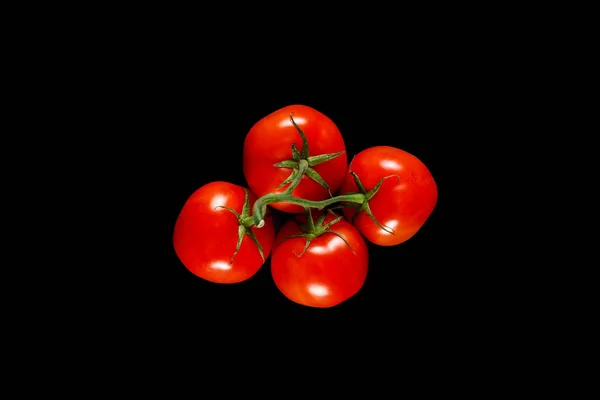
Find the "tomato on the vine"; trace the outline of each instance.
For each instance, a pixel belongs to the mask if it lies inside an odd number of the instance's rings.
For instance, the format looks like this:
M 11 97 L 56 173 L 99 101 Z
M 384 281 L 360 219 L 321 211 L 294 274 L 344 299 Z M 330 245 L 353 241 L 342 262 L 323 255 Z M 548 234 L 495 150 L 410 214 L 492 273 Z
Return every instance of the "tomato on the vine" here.
M 325 199 L 339 188 L 344 178 L 347 167 L 346 147 L 342 136 L 336 124 L 324 114 L 308 106 L 302 105 L 291 105 L 280 109 L 264 117 L 252 126 L 245 139 L 243 151 L 243 172 L 250 188 L 259 197 L 269 193 L 280 193 L 284 191 L 295 175 L 298 161 L 302 159 L 308 160 L 309 168 L 299 184 L 291 193 L 297 197 L 317 201 Z M 297 205 L 282 202 L 270 204 L 278 210 L 291 213 L 303 213 L 303 208 Z M 299 130 L 305 135 L 304 139 Z M 292 143 L 295 147 L 292 151 Z
M 193 193 L 184 204 L 174 226 L 173 241 L 175 252 L 185 267 L 195 275 L 208 281 L 218 283 L 237 283 L 249 279 L 258 271 L 270 253 L 274 241 L 275 233 L 271 217 L 265 217 L 265 225 L 259 229 L 251 225 L 250 210 L 257 198 L 255 194 L 243 187 L 226 182 L 217 181 L 204 185 Z
M 436 183 L 426 165 L 414 155 L 400 149 L 388 146 L 377 146 L 363 150 L 354 157 L 340 189 L 340 194 L 372 191 L 368 204 L 356 208 L 350 207 L 344 208 L 344 214 L 370 242 L 383 246 L 392 246 L 405 242 L 418 232 L 432 213 L 437 203 L 438 192 Z M 379 222 L 379 227 L 372 217 Z M 380 181 L 382 186 L 376 187 Z M 358 183 L 363 185 L 362 191 Z
M 320 308 L 333 307 L 347 300 L 358 292 L 365 282 L 368 269 L 368 249 L 365 241 L 356 228 L 343 218 L 335 218 L 332 214 L 323 214 L 316 224 L 318 236 L 302 233 L 307 229 L 300 226 L 307 220 L 301 215 L 285 223 L 276 237 L 271 257 L 271 269 L 273 280 L 280 291 L 289 299 L 301 305 Z

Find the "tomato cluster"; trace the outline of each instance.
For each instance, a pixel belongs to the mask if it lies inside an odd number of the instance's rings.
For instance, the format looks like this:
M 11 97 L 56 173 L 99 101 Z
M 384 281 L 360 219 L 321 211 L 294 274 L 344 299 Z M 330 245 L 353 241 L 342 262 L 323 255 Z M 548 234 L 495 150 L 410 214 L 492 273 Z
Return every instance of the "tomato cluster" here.
M 365 283 L 368 267 L 368 248 L 365 240 L 380 246 L 392 246 L 405 242 L 417 233 L 434 210 L 437 200 L 437 186 L 428 168 L 415 156 L 398 148 L 382 146 L 368 148 L 356 154 L 349 165 L 344 140 L 336 124 L 323 113 L 305 105 L 291 105 L 278 110 L 264 117 L 251 128 L 245 139 L 243 151 L 243 169 L 248 188 L 222 181 L 208 183 L 194 192 L 185 203 L 175 223 L 173 241 L 176 254 L 187 269 L 200 278 L 217 283 L 237 283 L 251 278 L 271 255 L 271 274 L 277 288 L 291 301 L 310 307 L 330 307 L 340 304 L 357 293 Z M 268 206 L 293 216 L 276 233 Z

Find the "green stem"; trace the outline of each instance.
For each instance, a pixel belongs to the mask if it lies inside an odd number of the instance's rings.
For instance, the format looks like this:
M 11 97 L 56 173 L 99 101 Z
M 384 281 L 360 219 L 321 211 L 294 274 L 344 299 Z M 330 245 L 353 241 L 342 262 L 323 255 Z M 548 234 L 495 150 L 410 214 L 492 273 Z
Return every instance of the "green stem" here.
M 254 220 L 252 216 L 249 216 L 245 217 L 241 217 L 239 222 L 247 228 L 251 228 L 254 224 Z
M 300 160 L 298 163 L 298 169 L 297 174 L 292 181 L 289 186 L 283 193 L 292 195 L 291 194 L 294 188 L 299 185 L 305 173 L 309 166 L 307 160 Z
M 309 232 L 313 232 L 315 231 L 315 227 L 311 212 L 310 208 L 306 207 L 305 210 L 306 222 L 307 228 Z
M 266 209 L 267 205 L 279 201 L 277 200 L 269 201 L 274 196 L 292 196 L 291 194 L 294 188 L 299 185 L 305 173 L 309 166 L 307 160 L 298 160 L 298 169 L 288 188 L 284 192 L 277 194 L 274 193 L 263 196 L 256 201 L 253 208 L 253 220 L 256 227 L 261 229 L 264 225 L 264 217 L 266 213 Z M 266 197 L 267 202 L 263 201 Z
M 334 197 L 321 201 L 311 201 L 295 197 L 289 193 L 272 194 L 268 194 L 260 198 L 255 202 L 253 210 L 253 216 L 255 224 L 259 228 L 265 225 L 263 221 L 267 205 L 276 202 L 283 202 L 290 203 L 306 207 L 321 209 L 331 204 L 338 202 L 348 202 L 362 204 L 365 198 L 365 195 L 361 193 L 347 194 Z

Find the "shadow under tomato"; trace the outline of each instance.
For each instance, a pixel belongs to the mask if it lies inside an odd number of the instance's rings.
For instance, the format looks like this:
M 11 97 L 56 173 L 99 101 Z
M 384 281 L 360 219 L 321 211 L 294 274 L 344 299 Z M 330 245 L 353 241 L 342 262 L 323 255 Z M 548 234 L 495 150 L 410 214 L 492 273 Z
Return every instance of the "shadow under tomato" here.
M 268 208 L 268 213 L 272 216 L 274 228 L 276 233 L 279 232 L 280 228 L 289 220 L 295 217 L 296 214 L 292 214 L 283 212 L 275 209 L 271 207 Z

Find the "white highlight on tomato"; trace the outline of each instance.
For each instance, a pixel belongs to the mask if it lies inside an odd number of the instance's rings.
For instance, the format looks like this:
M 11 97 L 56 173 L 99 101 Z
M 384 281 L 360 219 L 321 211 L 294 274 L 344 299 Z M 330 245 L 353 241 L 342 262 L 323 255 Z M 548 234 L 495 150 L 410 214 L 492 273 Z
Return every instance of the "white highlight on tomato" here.
M 216 261 L 210 264 L 212 269 L 221 270 L 230 270 L 232 266 L 231 265 L 229 262 L 220 261 Z
M 383 225 L 388 227 L 392 229 L 396 229 L 397 228 L 399 223 L 397 219 L 393 219 L 395 220 L 390 220 L 383 223 Z
M 307 251 L 309 251 L 314 254 L 326 254 L 334 251 L 338 248 L 342 246 L 347 246 L 345 242 L 341 238 L 336 235 L 329 233 L 324 234 L 329 235 L 335 236 L 328 241 L 326 246 L 319 246 L 311 244 Z
M 288 118 L 279 123 L 279 127 L 282 127 L 293 126 L 293 125 L 290 119 Z M 306 119 L 305 118 L 292 116 L 294 119 L 294 120 L 298 125 L 306 123 Z
M 324 286 L 319 284 L 312 284 L 308 286 L 308 291 L 313 295 L 319 297 L 327 296 L 329 293 L 328 289 Z
M 212 209 L 214 210 L 216 207 L 224 205 L 227 199 L 226 196 L 222 195 L 216 195 L 211 199 L 211 203 L 210 204 Z
M 380 165 L 382 168 L 394 170 L 399 171 L 400 171 L 404 168 L 399 163 L 393 160 L 389 160 L 383 159 L 385 160 L 380 160 Z
M 399 225 L 399 221 L 397 220 L 390 220 L 384 222 L 380 221 L 381 224 L 385 227 L 389 228 L 394 231 L 396 230 L 396 229 Z M 379 229 L 379 233 L 383 235 L 390 235 L 390 231 L 380 228 Z

